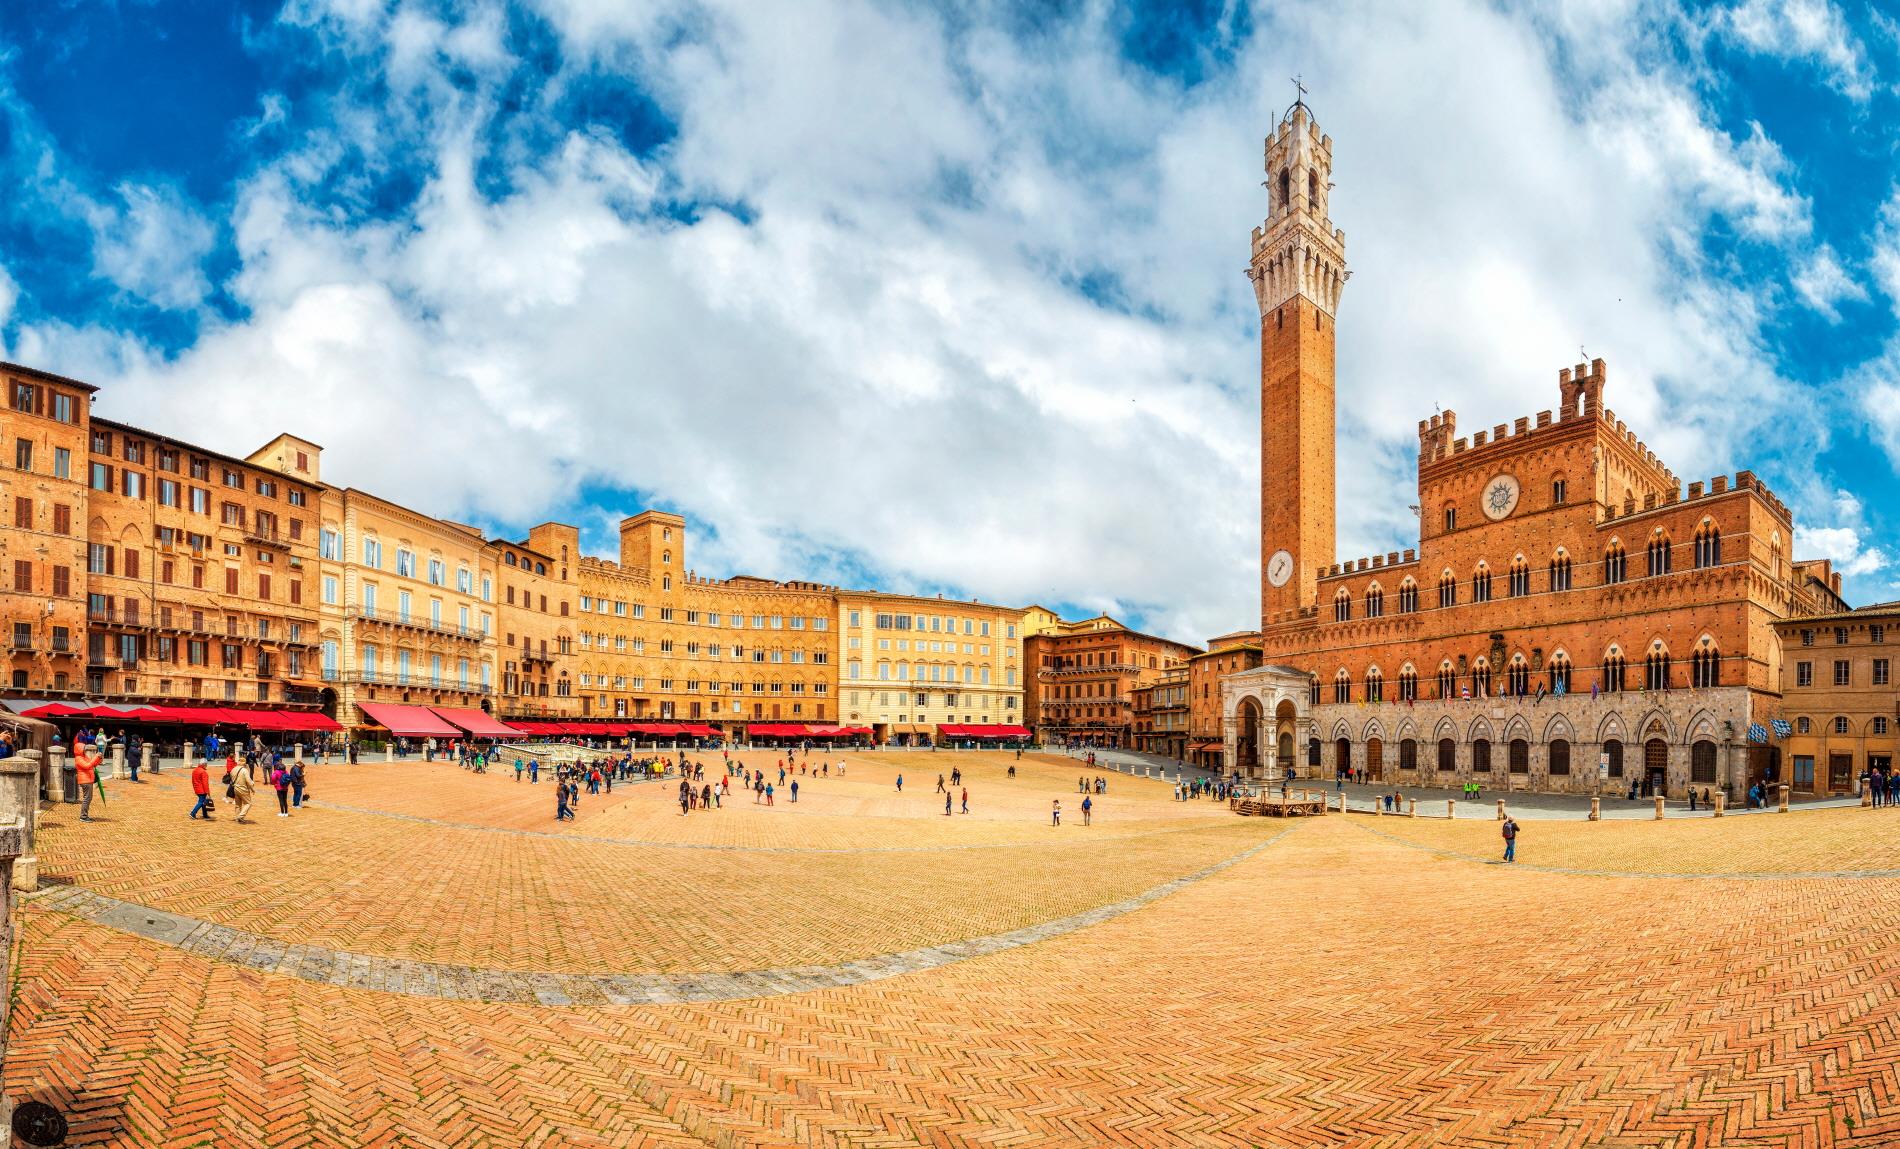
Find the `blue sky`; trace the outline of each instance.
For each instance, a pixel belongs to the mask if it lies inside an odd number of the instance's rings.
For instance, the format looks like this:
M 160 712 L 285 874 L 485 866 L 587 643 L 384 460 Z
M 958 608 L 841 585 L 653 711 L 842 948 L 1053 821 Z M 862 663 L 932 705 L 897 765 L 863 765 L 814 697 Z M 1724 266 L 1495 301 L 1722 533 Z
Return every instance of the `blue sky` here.
M 240 452 L 287 428 L 326 444 L 325 477 L 510 534 L 549 517 L 577 522 L 604 553 L 619 515 L 659 504 L 695 520 L 697 567 L 1098 610 L 1192 641 L 1256 619 L 1257 314 L 1241 268 L 1261 214 L 1260 144 L 1300 72 L 1337 157 L 1332 207 L 1354 274 L 1340 313 L 1341 558 L 1412 545 L 1413 423 L 1436 403 L 1483 427 L 1555 405 L 1555 373 L 1584 349 L 1611 362 L 1609 402 L 1686 480 L 1753 468 L 1797 511 L 1799 554 L 1833 556 L 1856 603 L 1900 597 L 1900 24 L 1857 0 L 1732 0 L 1728 2 L 985 4 L 354 0 L 224 3 L 53 0 L 0 7 L 0 352 L 104 385 L 102 411 Z

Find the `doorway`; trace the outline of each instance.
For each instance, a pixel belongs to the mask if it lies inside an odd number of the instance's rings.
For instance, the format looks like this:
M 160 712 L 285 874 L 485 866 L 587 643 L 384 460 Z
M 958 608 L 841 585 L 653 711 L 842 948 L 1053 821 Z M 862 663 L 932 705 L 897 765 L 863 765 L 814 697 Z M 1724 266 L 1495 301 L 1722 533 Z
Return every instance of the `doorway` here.
M 1345 738 L 1338 738 L 1335 743 L 1335 770 L 1342 777 L 1351 765 L 1350 741 Z
M 1382 741 L 1378 738 L 1372 738 L 1367 740 L 1366 749 L 1366 760 L 1368 777 L 1374 781 L 1383 781 L 1382 764 Z
M 1666 742 L 1661 739 L 1651 739 L 1644 743 L 1644 757 L 1645 775 L 1643 792 L 1646 796 L 1667 795 L 1667 775 L 1668 747 Z

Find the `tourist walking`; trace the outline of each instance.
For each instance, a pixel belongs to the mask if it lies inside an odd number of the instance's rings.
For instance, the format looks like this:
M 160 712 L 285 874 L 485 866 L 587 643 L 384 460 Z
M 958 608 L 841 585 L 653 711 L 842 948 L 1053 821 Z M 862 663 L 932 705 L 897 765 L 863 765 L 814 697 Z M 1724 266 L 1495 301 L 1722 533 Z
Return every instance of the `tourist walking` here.
M 189 816 L 196 819 L 202 815 L 206 820 L 211 820 L 212 803 L 210 797 L 210 787 L 208 769 L 205 762 L 201 760 L 194 764 L 191 776 L 192 791 L 197 798 Z
M 227 757 L 226 768 L 227 797 L 231 798 L 236 808 L 236 823 L 241 824 L 248 824 L 248 817 L 254 797 L 254 784 L 248 769 L 239 766 L 234 757 Z
M 269 779 L 274 790 L 280 807 L 279 816 L 289 818 L 289 778 L 288 773 L 280 761 L 273 764 L 269 774 Z
M 962 789 L 961 800 L 961 812 L 965 814 L 969 813 L 969 796 L 967 786 Z
M 944 793 L 945 797 L 945 803 L 944 812 L 945 816 L 952 816 L 953 812 L 953 796 L 947 789 Z
M 1084 827 L 1092 824 L 1092 797 L 1085 797 L 1081 807 Z
M 903 777 L 900 772 L 896 777 L 896 788 L 897 792 L 901 793 L 903 786 Z
M 1502 824 L 1501 831 L 1505 846 L 1504 850 L 1503 861 L 1507 863 L 1515 863 L 1515 843 L 1519 828 L 1513 817 L 1507 816 Z
M 1053 801 L 1052 810 L 1052 826 L 1059 827 L 1060 823 L 1061 809 L 1059 798 Z
M 790 801 L 795 804 L 798 800 L 799 788 L 799 783 L 795 777 L 791 782 L 789 787 Z

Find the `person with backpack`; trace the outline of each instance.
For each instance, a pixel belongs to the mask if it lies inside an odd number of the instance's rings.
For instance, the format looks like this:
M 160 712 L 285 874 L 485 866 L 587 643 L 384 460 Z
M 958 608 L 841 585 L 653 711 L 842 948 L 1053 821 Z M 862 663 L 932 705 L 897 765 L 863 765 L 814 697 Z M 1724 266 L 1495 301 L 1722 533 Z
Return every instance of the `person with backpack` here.
M 1507 815 L 1501 827 L 1501 832 L 1505 845 L 1503 861 L 1507 863 L 1515 863 L 1515 842 L 1520 828 L 1513 818 Z
M 287 772 L 292 793 L 291 807 L 300 809 L 305 797 L 306 778 L 304 762 L 294 761 Z
M 269 779 L 274 790 L 280 807 L 280 817 L 289 817 L 289 794 L 290 782 L 289 775 L 280 760 L 273 762 L 269 772 Z
M 1092 824 L 1092 807 L 1093 809 L 1092 797 L 1085 797 L 1081 805 L 1084 827 L 1088 826 Z

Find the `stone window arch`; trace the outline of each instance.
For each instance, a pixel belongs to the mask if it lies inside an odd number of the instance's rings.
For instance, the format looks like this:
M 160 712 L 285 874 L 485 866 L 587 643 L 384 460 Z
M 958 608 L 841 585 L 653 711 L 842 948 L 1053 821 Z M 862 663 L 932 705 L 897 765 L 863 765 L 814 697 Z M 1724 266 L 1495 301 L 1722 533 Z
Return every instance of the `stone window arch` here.
M 1719 528 L 1710 518 L 1705 518 L 1699 526 L 1693 537 L 1693 566 L 1698 569 L 1713 567 L 1721 564 L 1721 552 L 1722 536 Z
M 1567 653 L 1560 647 L 1550 658 L 1547 673 L 1549 690 L 1554 695 L 1565 695 L 1570 692 L 1572 668 L 1571 661 Z
M 1530 693 L 1530 667 L 1523 654 L 1519 651 L 1512 658 L 1507 668 L 1507 692 L 1510 696 L 1523 697 Z
M 1526 597 L 1531 593 L 1530 580 L 1530 569 L 1528 563 L 1521 554 L 1513 559 L 1509 572 L 1508 580 L 1510 597 Z
M 1418 587 L 1416 581 L 1408 575 L 1399 588 L 1398 597 L 1398 610 L 1400 614 L 1416 613 L 1418 609 Z
M 1604 561 L 1604 581 L 1605 585 L 1623 583 L 1627 577 L 1627 555 L 1620 541 L 1613 539 L 1606 549 Z
M 1671 658 L 1666 645 L 1659 639 L 1653 642 L 1645 658 L 1644 689 L 1652 691 L 1670 689 Z
M 1400 670 L 1398 677 L 1399 700 L 1410 703 L 1416 701 L 1418 694 L 1418 677 L 1415 667 L 1408 661 Z
M 1612 644 L 1605 653 L 1603 668 L 1603 691 L 1608 692 L 1620 692 L 1626 689 L 1626 660 L 1618 645 Z
M 1437 672 L 1438 690 L 1438 696 L 1441 700 L 1454 698 L 1457 694 L 1456 679 L 1456 671 L 1450 659 L 1443 659 Z
M 1476 603 L 1484 603 L 1491 600 L 1492 576 L 1486 563 L 1481 560 L 1472 577 L 1471 584 L 1472 595 L 1471 602 Z
M 1345 703 L 1351 701 L 1351 677 L 1349 672 L 1345 667 L 1340 667 L 1334 677 L 1333 690 L 1335 703 Z
M 1550 591 L 1569 591 L 1572 587 L 1572 562 L 1565 549 L 1559 546 L 1550 560 L 1548 573 Z
M 1367 669 L 1365 682 L 1366 690 L 1365 698 L 1367 702 L 1382 702 L 1384 681 L 1382 672 L 1376 665 Z
M 1350 592 L 1342 586 L 1336 592 L 1334 599 L 1334 613 L 1335 621 L 1341 622 L 1350 620 L 1352 616 L 1352 608 Z
M 1457 601 L 1457 582 L 1456 577 L 1450 568 L 1446 568 L 1441 574 L 1438 588 L 1439 608 L 1445 608 L 1455 606 Z
M 1704 635 L 1691 655 L 1691 685 L 1696 688 L 1711 688 L 1721 684 L 1721 655 L 1710 636 Z
M 1672 565 L 1672 547 L 1670 538 L 1665 529 L 1658 527 L 1646 547 L 1646 576 L 1657 577 L 1671 573 Z
M 1375 618 L 1383 616 L 1383 591 L 1379 584 L 1375 582 L 1367 588 L 1365 595 L 1365 617 L 1370 618 Z

